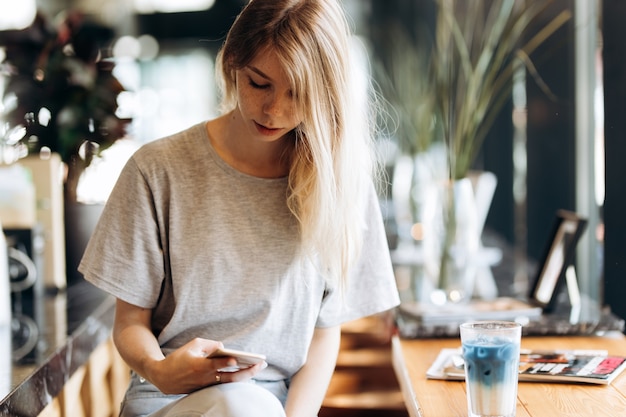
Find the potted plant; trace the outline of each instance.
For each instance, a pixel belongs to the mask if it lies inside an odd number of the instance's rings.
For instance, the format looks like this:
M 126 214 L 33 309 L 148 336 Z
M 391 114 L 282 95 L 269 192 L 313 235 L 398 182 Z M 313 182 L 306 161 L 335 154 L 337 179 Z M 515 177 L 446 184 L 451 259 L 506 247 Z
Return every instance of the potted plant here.
M 439 9 L 435 40 L 428 77 L 433 83 L 433 91 L 436 95 L 435 110 L 443 130 L 443 139 L 447 144 L 449 163 L 449 178 L 454 179 L 464 178 L 470 169 L 486 135 L 503 105 L 510 98 L 512 80 L 517 70 L 524 66 L 530 76 L 540 79 L 529 57 L 542 43 L 572 18 L 570 10 L 564 10 L 540 27 L 539 22 L 551 5 L 551 1 L 540 2 L 516 0 L 504 0 L 471 3 L 448 0 L 437 0 Z
M 468 2 L 448 0 L 433 0 L 436 5 L 436 23 L 431 45 L 414 47 L 409 36 L 401 36 L 395 45 L 396 53 L 392 53 L 391 69 L 383 83 L 384 93 L 400 117 L 400 147 L 417 164 L 427 165 L 427 180 L 416 184 L 420 189 L 409 190 L 410 201 L 418 199 L 422 244 L 425 273 L 434 281 L 435 292 L 432 301 L 441 304 L 453 301 L 467 301 L 472 293 L 476 252 L 479 248 L 481 227 L 474 206 L 471 181 L 467 178 L 485 137 L 503 106 L 510 99 L 513 77 L 523 66 L 531 76 L 539 78 L 529 58 L 532 52 L 572 17 L 567 9 L 540 26 L 551 1 L 539 2 L 516 0 L 503 0 Z M 419 167 L 415 166 L 412 172 L 419 172 Z M 438 151 L 432 159 L 433 149 Z
M 125 135 L 125 131 L 130 119 L 118 117 L 117 96 L 125 90 L 113 74 L 114 62 L 103 57 L 103 50 L 113 39 L 114 34 L 111 29 L 89 21 L 79 12 L 70 12 L 60 17 L 57 27 L 41 13 L 37 15 L 32 25 L 26 29 L 0 32 L 0 47 L 4 47 L 4 59 L 0 64 L 1 75 L 6 81 L 0 115 L 0 121 L 8 126 L 10 145 L 24 150 L 23 154 L 37 154 L 42 150 L 59 154 L 67 169 L 64 189 L 67 203 L 77 202 L 76 190 L 81 175 L 97 155 Z
M 105 55 L 115 33 L 109 28 L 90 21 L 81 13 L 70 11 L 58 17 L 54 22 L 41 14 L 37 15 L 32 25 L 25 29 L 0 32 L 0 48 L 4 48 L 4 59 L 0 56 L 0 81 L 5 80 L 4 92 L 0 106 L 0 133 L 4 132 L 4 138 L 0 134 L 0 145 L 12 149 L 14 160 L 29 155 L 36 157 L 47 153 L 58 154 L 65 169 L 63 186 L 64 200 L 59 215 L 62 219 L 62 234 L 65 245 L 57 243 L 50 250 L 61 252 L 65 260 L 65 280 L 70 285 L 83 278 L 76 270 L 83 251 L 102 209 L 102 204 L 83 204 L 78 201 L 77 188 L 82 174 L 97 156 L 125 135 L 130 119 L 119 116 L 117 98 L 125 89 L 113 74 L 114 62 Z M 58 273 L 46 271 L 46 276 Z

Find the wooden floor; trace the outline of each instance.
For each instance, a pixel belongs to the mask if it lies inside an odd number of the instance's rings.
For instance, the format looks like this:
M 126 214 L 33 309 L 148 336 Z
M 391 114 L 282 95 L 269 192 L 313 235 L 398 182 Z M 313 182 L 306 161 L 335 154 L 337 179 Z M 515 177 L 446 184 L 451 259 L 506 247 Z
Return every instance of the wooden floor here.
M 389 328 L 380 317 L 370 317 L 345 324 L 342 329 L 342 344 L 335 372 L 322 408 L 318 417 L 408 417 L 408 413 L 404 404 L 398 383 L 392 367 Z

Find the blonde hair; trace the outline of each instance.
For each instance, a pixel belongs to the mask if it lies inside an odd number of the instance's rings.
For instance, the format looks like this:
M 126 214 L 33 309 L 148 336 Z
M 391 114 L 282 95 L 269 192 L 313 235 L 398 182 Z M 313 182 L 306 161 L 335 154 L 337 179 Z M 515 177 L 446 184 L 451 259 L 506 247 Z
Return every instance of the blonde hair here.
M 309 254 L 318 258 L 327 277 L 345 284 L 351 266 L 360 253 L 365 225 L 364 199 L 370 185 L 373 165 L 370 149 L 373 117 L 368 117 L 370 107 L 363 103 L 363 94 L 355 89 L 350 29 L 343 10 L 337 0 L 251 0 L 239 15 L 228 34 L 217 60 L 217 74 L 222 93 L 221 111 L 228 112 L 237 106 L 235 73 L 250 63 L 256 55 L 270 49 L 276 52 L 291 82 L 302 119 L 301 123 L 295 130 L 295 144 L 291 158 L 287 204 L 299 222 L 303 249 Z

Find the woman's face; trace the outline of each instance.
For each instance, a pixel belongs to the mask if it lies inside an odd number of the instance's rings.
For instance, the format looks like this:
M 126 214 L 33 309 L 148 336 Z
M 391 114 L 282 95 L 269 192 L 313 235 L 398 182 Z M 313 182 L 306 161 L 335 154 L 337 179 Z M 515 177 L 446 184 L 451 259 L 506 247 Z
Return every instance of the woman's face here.
M 300 124 L 301 118 L 297 110 L 296 101 L 287 77 L 274 52 L 270 50 L 258 54 L 250 64 L 242 69 L 236 71 L 236 78 L 238 107 L 246 127 L 253 137 L 266 141 L 273 141 L 281 138 Z

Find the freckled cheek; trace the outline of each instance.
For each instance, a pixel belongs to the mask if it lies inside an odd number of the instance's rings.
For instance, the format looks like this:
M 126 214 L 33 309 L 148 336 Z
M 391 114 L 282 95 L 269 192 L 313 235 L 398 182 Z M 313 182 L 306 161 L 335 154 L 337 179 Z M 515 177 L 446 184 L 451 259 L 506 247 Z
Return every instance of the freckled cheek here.
M 255 112 L 260 110 L 262 106 L 262 100 L 256 95 L 249 92 L 250 91 L 239 89 L 238 100 L 239 106 L 242 112 L 247 113 Z
M 301 119 L 296 109 L 291 107 L 286 109 L 285 110 L 283 114 L 283 122 L 285 125 L 284 127 L 294 128 L 295 127 L 301 122 Z
M 294 125 L 294 126 L 299 124 L 302 120 L 302 113 L 301 109 L 299 109 L 297 105 L 293 104 L 290 108 L 288 113 L 288 118 Z

